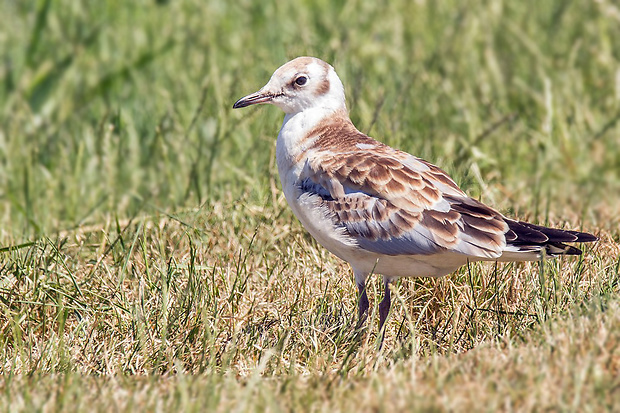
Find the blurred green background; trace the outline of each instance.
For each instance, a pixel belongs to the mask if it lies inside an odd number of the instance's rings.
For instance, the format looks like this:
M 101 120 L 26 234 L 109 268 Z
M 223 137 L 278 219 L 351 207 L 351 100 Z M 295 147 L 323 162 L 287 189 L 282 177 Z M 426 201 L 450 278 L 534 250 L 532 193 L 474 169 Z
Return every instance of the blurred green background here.
M 620 196 L 620 41 L 620 10 L 612 1 L 318 1 L 116 1 L 78 2 L 70 0 L 10 1 L 0 2 L 0 197 L 0 242 L 4 245 L 102 220 L 104 216 L 128 217 L 160 210 L 172 212 L 216 202 L 273 205 L 270 183 L 275 179 L 274 146 L 282 115 L 275 107 L 231 111 L 232 102 L 262 86 L 277 67 L 298 55 L 313 55 L 332 63 L 344 82 L 352 120 L 363 132 L 434 162 L 451 173 L 467 191 L 507 212 L 544 222 L 549 210 L 561 217 L 591 211 L 594 221 L 600 212 L 614 216 Z
M 620 6 L 614 0 L 485 0 L 153 1 L 1 0 L 0 9 L 0 195 L 0 411 L 385 411 L 573 410 L 600 411 L 618 406 L 620 213 Z M 332 63 L 343 81 L 352 120 L 362 132 L 441 166 L 470 194 L 511 216 L 561 227 L 581 228 L 602 238 L 587 246 L 581 258 L 516 265 L 472 265 L 442 279 L 405 279 L 393 287 L 394 301 L 383 348 L 378 350 L 376 319 L 370 318 L 361 336 L 355 328 L 356 290 L 349 267 L 315 243 L 296 220 L 282 196 L 275 164 L 275 140 L 284 115 L 274 106 L 231 110 L 235 100 L 262 87 L 277 67 L 299 55 L 313 55 Z M 376 276 L 368 286 L 375 313 L 383 286 Z

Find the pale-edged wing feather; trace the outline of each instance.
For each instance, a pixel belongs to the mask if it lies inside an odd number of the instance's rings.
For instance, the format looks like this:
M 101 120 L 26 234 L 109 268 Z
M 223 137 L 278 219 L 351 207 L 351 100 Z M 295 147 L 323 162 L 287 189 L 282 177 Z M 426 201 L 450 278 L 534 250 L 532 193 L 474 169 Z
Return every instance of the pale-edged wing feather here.
M 477 201 L 467 197 L 447 175 L 438 168 L 410 155 L 375 142 L 378 148 L 374 151 L 357 151 L 341 152 L 336 155 L 328 151 L 317 151 L 307 158 L 299 187 L 304 195 L 315 197 L 316 206 L 326 209 L 335 226 L 344 227 L 360 248 L 385 255 L 426 255 L 444 251 L 450 251 L 481 258 L 498 258 L 505 247 L 505 237 L 508 227 L 501 214 Z

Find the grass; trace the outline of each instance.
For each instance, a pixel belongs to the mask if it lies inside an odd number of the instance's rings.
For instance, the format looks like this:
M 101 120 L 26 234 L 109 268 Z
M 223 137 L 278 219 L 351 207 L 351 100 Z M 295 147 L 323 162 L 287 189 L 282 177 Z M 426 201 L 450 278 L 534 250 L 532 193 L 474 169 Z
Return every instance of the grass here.
M 8 1 L 1 3 L 0 48 L 0 295 L 1 409 L 13 411 L 204 410 L 220 411 L 355 410 L 612 410 L 620 401 L 620 303 L 618 299 L 620 259 L 620 71 L 620 9 L 610 1 L 486 2 L 320 2 L 114 1 L 87 3 L 41 0 L 35 4 Z M 382 293 L 378 276 L 369 284 L 372 310 L 366 330 L 355 332 L 356 289 L 348 266 L 314 243 L 293 216 L 282 197 L 274 161 L 276 136 L 282 116 L 275 107 L 232 112 L 232 102 L 263 85 L 277 66 L 298 55 L 316 55 L 334 64 L 344 83 L 353 122 L 364 132 L 442 166 L 469 193 L 509 215 L 559 227 L 582 228 L 602 237 L 579 258 L 514 265 L 472 264 L 443 279 L 409 279 L 398 282 L 384 346 L 378 351 L 376 306 Z

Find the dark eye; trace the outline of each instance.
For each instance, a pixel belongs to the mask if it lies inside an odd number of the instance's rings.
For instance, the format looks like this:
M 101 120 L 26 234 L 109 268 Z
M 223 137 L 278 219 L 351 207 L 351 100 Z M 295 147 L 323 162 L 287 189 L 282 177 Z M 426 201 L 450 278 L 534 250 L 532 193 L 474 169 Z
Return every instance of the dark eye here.
M 306 84 L 308 79 L 307 77 L 302 75 L 297 78 L 296 78 L 295 82 L 298 86 L 302 86 Z

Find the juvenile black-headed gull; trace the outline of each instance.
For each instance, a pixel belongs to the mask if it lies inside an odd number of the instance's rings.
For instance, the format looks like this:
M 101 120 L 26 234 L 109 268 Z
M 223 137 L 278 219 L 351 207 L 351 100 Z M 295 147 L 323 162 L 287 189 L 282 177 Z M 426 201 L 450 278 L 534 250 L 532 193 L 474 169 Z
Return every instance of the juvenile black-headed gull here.
M 507 218 L 497 211 L 466 195 L 444 171 L 426 161 L 377 141 L 357 130 L 348 116 L 343 86 L 333 67 L 318 58 L 299 57 L 278 68 L 266 85 L 257 92 L 239 99 L 232 108 L 239 108 L 261 103 L 274 104 L 286 113 L 277 139 L 276 156 L 279 174 L 286 199 L 296 216 L 313 237 L 328 250 L 351 265 L 359 292 L 359 323 L 365 319 L 369 306 L 366 290 L 366 280 L 370 273 L 382 274 L 385 287 L 384 300 L 379 304 L 380 330 L 384 324 L 391 305 L 389 283 L 400 277 L 440 277 L 452 272 L 469 261 L 533 261 L 545 256 L 582 254 L 579 249 L 563 243 L 596 241 L 597 237 L 588 233 L 548 228 Z

